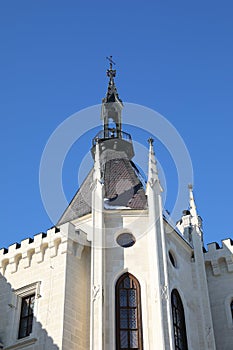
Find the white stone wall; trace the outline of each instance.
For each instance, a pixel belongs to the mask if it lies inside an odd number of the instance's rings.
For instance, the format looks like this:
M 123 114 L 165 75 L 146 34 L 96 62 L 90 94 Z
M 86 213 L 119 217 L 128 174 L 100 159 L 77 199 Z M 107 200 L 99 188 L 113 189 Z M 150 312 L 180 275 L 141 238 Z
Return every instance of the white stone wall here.
M 25 239 L 20 245 L 13 245 L 9 247 L 8 252 L 0 250 L 0 271 L 1 275 L 0 282 L 0 313 L 1 317 L 0 328 L 0 338 L 4 345 L 4 349 L 57 350 L 87 349 L 89 338 L 89 292 L 90 249 L 79 243 L 79 239 L 85 241 L 84 237 L 75 233 L 73 225 L 66 224 L 61 227 L 60 233 L 54 228 L 48 231 L 47 235 L 41 234 L 34 236 L 34 240 Z M 21 297 L 31 293 L 36 293 L 36 298 L 32 334 L 22 339 L 18 339 L 19 320 L 21 308 Z
M 66 285 L 64 309 L 63 345 L 62 349 L 73 350 L 77 349 L 84 350 L 89 349 L 89 320 L 90 298 L 90 290 L 89 286 L 90 282 L 90 273 L 89 269 L 90 263 L 90 249 L 86 247 L 82 253 L 82 259 L 78 258 L 73 255 L 68 255 L 67 264 Z
M 177 289 L 183 302 L 185 316 L 188 345 L 189 349 L 197 350 L 200 349 L 214 349 L 214 340 L 212 326 L 212 322 L 207 285 L 206 281 L 204 259 L 201 239 L 195 231 L 192 232 L 192 240 L 195 241 L 193 246 L 189 245 L 184 239 L 167 225 L 167 244 L 168 252 L 170 251 L 175 259 L 176 266 L 174 267 L 170 260 L 169 255 L 168 256 L 170 294 L 173 289 Z
M 197 282 L 197 271 L 193 257 L 193 249 L 182 237 L 168 226 L 166 228 L 166 239 L 167 261 L 169 282 L 165 289 L 161 290 L 160 286 L 154 286 L 152 279 L 156 273 L 153 269 L 153 260 L 154 256 L 151 255 L 151 239 L 146 229 L 148 226 L 148 215 L 142 215 L 138 217 L 132 215 L 114 215 L 114 221 L 109 213 L 105 219 L 107 243 L 107 246 L 116 246 L 113 248 L 107 248 L 105 252 L 105 266 L 106 272 L 105 279 L 105 303 L 106 323 L 105 328 L 106 334 L 105 345 L 107 349 L 115 349 L 115 285 L 117 280 L 123 273 L 127 271 L 131 273 L 138 279 L 141 286 L 143 334 L 144 348 L 149 349 L 162 348 L 155 336 L 158 323 L 158 317 L 155 306 L 158 295 L 158 291 L 163 294 L 163 301 L 166 305 L 171 318 L 171 310 L 170 303 L 171 291 L 175 288 L 178 290 L 182 299 L 185 313 L 186 321 L 187 334 L 189 349 L 198 350 L 203 348 L 203 338 L 207 336 L 206 330 L 201 328 L 202 311 L 200 305 L 200 299 L 202 295 L 198 289 Z M 125 229 L 128 230 L 138 237 L 136 244 L 130 248 L 122 248 L 116 245 L 115 241 L 116 235 Z M 168 255 L 170 249 L 176 260 L 176 268 L 172 265 Z M 173 331 L 170 334 L 172 344 L 173 342 Z M 168 315 L 163 315 L 163 317 L 169 319 Z
M 230 308 L 230 304 L 233 299 L 233 248 L 231 239 L 222 240 L 222 245 L 221 249 L 216 243 L 208 244 L 208 250 L 205 254 L 206 267 L 206 271 L 211 307 L 214 329 L 216 345 L 216 350 L 231 350 L 233 345 L 233 322 Z
M 201 349 L 199 341 L 200 337 L 196 335 L 199 333 L 197 319 L 198 321 L 198 300 L 199 296 L 197 292 L 196 278 L 195 273 L 194 263 L 192 260 L 192 249 L 177 233 L 172 230 L 167 226 L 166 230 L 167 232 L 167 251 L 170 251 L 173 256 L 175 260 L 175 268 L 172 264 L 170 260 L 169 255 L 167 255 L 168 262 L 169 284 L 169 297 L 173 289 L 177 289 L 181 297 L 184 309 L 185 316 L 187 337 L 189 349 Z
M 8 305 L 9 303 L 9 297 L 11 293 L 11 287 L 10 285 L 2 274 L 0 274 L 0 341 L 1 341 L 5 340 L 6 336 L 5 335 L 5 331 L 7 326 L 8 314 L 10 313 L 11 309 Z
M 128 272 L 135 276 L 139 281 L 141 288 L 142 317 L 143 337 L 144 349 L 155 349 L 152 346 L 152 336 L 155 332 L 155 324 L 152 320 L 156 317 L 151 312 L 152 298 L 152 294 L 150 290 L 150 270 L 151 264 L 149 263 L 150 259 L 148 236 L 145 231 L 145 228 L 148 227 L 148 216 L 142 213 L 123 215 L 113 215 L 114 217 L 109 213 L 105 218 L 106 249 L 105 250 L 105 299 L 105 317 L 106 321 L 105 328 L 105 348 L 111 350 L 115 349 L 116 336 L 115 333 L 115 286 L 118 279 L 123 273 Z M 118 246 L 115 240 L 118 234 L 125 230 L 132 232 L 136 239 L 135 245 L 129 248 L 123 248 Z
M 11 245 L 8 251 L 0 250 L 0 337 L 6 349 L 51 350 L 85 350 L 89 348 L 90 333 L 91 273 L 91 249 L 87 237 L 91 238 L 91 217 L 77 220 L 75 226 L 71 224 L 62 225 L 59 232 L 53 228 L 45 234 L 36 235 L 33 240 L 23 240 L 21 246 Z M 168 225 L 165 223 L 166 253 L 168 272 L 168 283 L 163 289 L 155 283 L 156 270 L 153 253 L 154 247 L 148 226 L 148 211 L 109 211 L 105 214 L 104 221 L 105 246 L 104 253 L 104 280 L 103 291 L 104 299 L 104 347 L 109 350 L 115 350 L 115 286 L 118 279 L 124 272 L 129 272 L 137 278 L 141 287 L 143 341 L 145 350 L 162 349 L 162 345 L 157 343 L 156 332 L 159 314 L 157 312 L 158 292 L 162 295 L 163 302 L 167 307 L 167 314 L 162 316 L 167 320 L 171 316 L 170 297 L 172 289 L 177 288 L 183 302 L 189 350 L 206 349 L 203 339 L 207 339 L 209 335 L 208 330 L 202 327 L 204 315 L 208 310 L 203 310 L 201 301 L 206 294 L 199 290 L 206 284 L 200 284 L 199 274 L 201 274 L 202 259 L 184 239 Z M 233 248 L 231 240 L 225 240 L 221 249 L 214 244 L 208 246 L 208 252 L 204 254 L 206 265 L 206 271 L 217 350 L 231 350 L 233 342 L 233 327 L 230 304 L 233 299 Z M 17 340 L 19 320 L 21 296 L 33 291 L 37 294 L 32 335 L 26 338 Z M 122 248 L 117 245 L 116 236 L 125 230 L 132 232 L 137 240 L 132 248 Z M 168 255 L 169 251 L 174 255 L 176 267 L 172 265 Z M 170 340 L 173 345 L 173 335 L 171 331 Z M 200 252 L 202 248 L 200 240 Z
M 66 251 L 66 237 L 63 237 L 59 231 L 55 233 L 55 229 L 52 229 L 47 232 L 47 237 L 43 234 L 36 235 L 33 241 L 27 239 L 21 242 L 21 246 L 13 245 L 9 247 L 8 251 L 5 255 L 3 250 L 0 251 L 0 260 L 1 272 L 12 290 L 5 298 L 9 298 L 4 307 L 6 310 L 0 310 L 1 315 L 4 314 L 4 320 L 5 326 L 3 331 L 2 340 L 6 349 L 20 348 L 28 346 L 29 349 L 49 349 L 61 349 L 63 320 L 64 306 L 65 273 L 66 265 L 66 254 L 63 254 L 63 250 Z M 32 334 L 28 337 L 22 339 L 18 339 L 18 333 L 21 302 L 21 297 L 32 293 L 36 294 L 34 317 Z

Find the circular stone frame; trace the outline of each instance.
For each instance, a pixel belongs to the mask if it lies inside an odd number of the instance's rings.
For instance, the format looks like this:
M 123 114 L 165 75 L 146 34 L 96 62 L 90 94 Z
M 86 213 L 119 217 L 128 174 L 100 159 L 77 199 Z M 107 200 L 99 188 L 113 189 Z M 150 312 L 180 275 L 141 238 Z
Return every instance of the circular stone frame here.
M 133 246 L 136 242 L 136 240 L 133 234 L 129 232 L 125 232 L 121 233 L 117 236 L 116 241 L 118 245 L 124 248 L 128 248 Z

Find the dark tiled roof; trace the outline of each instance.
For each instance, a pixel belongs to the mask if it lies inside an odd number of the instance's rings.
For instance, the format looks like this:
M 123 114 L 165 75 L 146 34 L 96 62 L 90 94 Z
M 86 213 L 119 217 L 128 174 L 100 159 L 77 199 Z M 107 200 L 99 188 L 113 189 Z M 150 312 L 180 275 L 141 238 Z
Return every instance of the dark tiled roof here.
M 109 199 L 108 204 L 112 206 L 122 206 L 129 207 L 135 209 L 144 209 L 147 204 L 145 193 L 141 182 L 139 179 L 135 165 L 129 160 L 127 158 L 123 159 L 113 159 L 108 161 L 105 166 L 104 173 L 105 194 L 105 198 Z
M 79 189 L 73 198 L 58 222 L 57 226 L 62 224 L 83 216 L 89 213 L 91 213 L 91 192 L 90 188 L 93 181 L 93 177 L 94 169 L 92 169 L 89 173 Z
M 121 159 L 112 159 L 107 161 L 103 169 L 103 175 L 105 194 L 105 209 L 115 209 L 113 208 L 127 207 L 133 209 L 145 209 L 147 206 L 147 200 L 143 186 L 139 178 L 139 174 L 137 169 L 133 162 L 126 158 Z M 77 192 L 66 210 L 60 219 L 57 225 L 59 225 L 85 215 L 91 212 L 91 185 L 93 181 L 93 174 L 94 170 L 92 169 Z

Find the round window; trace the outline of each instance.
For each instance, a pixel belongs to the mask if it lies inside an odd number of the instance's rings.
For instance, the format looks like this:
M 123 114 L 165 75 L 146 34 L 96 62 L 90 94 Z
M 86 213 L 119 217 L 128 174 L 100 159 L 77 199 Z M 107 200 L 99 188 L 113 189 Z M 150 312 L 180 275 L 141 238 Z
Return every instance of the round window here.
M 129 233 L 123 233 L 119 235 L 116 240 L 119 246 L 120 245 L 122 247 L 126 248 L 130 247 L 134 245 L 136 241 L 135 236 L 134 238 L 133 234 Z

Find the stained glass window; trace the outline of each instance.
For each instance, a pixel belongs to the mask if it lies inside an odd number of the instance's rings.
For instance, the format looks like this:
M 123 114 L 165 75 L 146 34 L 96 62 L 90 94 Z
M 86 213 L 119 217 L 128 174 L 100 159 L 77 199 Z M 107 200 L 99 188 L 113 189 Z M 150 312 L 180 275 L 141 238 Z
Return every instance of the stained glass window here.
M 188 350 L 187 341 L 184 310 L 182 302 L 179 294 L 177 290 L 173 290 L 171 296 L 172 311 L 173 323 L 174 336 L 175 350 Z
M 26 297 L 24 297 L 22 299 L 21 310 L 20 318 L 19 331 L 18 339 L 23 338 L 27 336 L 29 336 L 32 331 L 33 316 L 34 310 L 35 296 L 34 294 Z
M 117 350 L 126 349 L 136 349 L 141 350 L 143 349 L 142 342 L 141 309 L 140 300 L 140 287 L 139 283 L 135 277 L 128 273 L 127 273 L 122 276 L 119 279 L 116 286 L 116 324 L 117 346 Z

